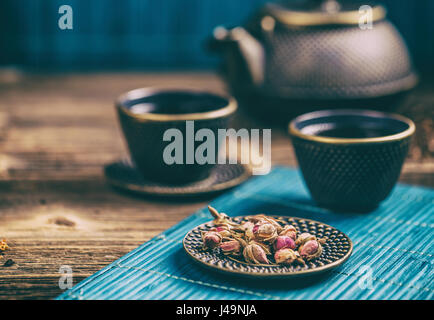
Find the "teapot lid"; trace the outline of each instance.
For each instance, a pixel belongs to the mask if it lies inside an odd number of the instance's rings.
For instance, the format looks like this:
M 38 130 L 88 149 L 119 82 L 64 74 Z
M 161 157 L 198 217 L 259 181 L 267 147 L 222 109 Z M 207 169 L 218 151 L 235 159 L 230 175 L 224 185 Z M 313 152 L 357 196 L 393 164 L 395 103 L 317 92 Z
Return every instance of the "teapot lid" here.
M 293 26 L 309 26 L 335 24 L 349 25 L 358 24 L 364 14 L 371 14 L 373 23 L 386 17 L 386 10 L 383 6 L 373 3 L 369 4 L 353 1 L 348 1 L 342 2 L 335 0 L 297 0 L 295 1 L 282 1 L 279 3 L 269 3 L 265 5 L 264 13 L 272 17 L 282 24 Z

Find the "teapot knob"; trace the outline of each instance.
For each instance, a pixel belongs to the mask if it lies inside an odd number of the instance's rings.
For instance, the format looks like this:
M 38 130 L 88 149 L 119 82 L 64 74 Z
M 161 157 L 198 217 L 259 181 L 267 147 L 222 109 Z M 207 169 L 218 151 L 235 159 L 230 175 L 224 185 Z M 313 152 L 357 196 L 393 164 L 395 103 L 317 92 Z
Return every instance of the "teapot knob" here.
M 325 12 L 330 13 L 335 13 L 339 12 L 341 8 L 341 4 L 336 0 L 324 0 L 321 6 L 321 7 Z
M 274 30 L 276 22 L 274 18 L 268 15 L 265 15 L 261 20 L 261 26 L 264 31 L 271 32 Z
M 331 14 L 339 12 L 341 8 L 341 5 L 338 0 L 307 0 L 312 3 L 313 3 L 313 6 L 319 8 L 323 11 Z

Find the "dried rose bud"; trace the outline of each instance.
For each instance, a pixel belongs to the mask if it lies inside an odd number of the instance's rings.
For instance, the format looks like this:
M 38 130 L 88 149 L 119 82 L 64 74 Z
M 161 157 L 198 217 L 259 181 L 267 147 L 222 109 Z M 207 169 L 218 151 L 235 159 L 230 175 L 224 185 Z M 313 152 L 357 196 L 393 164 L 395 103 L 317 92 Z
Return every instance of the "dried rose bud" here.
M 227 241 L 220 243 L 220 248 L 225 255 L 239 255 L 241 252 L 242 247 L 241 246 L 240 242 L 236 240 L 229 240 L 231 241 Z
M 276 239 L 277 235 L 277 231 L 273 224 L 267 223 L 263 223 L 261 224 L 257 224 L 253 227 L 252 231 L 255 239 L 259 241 L 268 242 L 272 242 Z
M 219 226 L 217 227 L 211 228 L 210 231 L 214 231 L 219 233 L 222 237 L 230 237 L 231 235 L 230 228 L 229 228 L 225 226 Z
M 270 255 L 271 253 L 271 247 L 267 244 L 262 242 L 254 241 L 254 240 L 249 243 L 253 244 L 252 243 L 259 245 L 264 251 L 266 255 Z
M 316 240 L 316 238 L 315 236 L 310 234 L 311 233 L 303 233 L 299 235 L 296 240 L 296 245 L 302 245 L 308 241 L 311 240 Z
M 206 251 L 206 249 L 213 249 L 217 247 L 218 247 L 222 240 L 222 237 L 218 232 L 214 231 L 210 231 L 202 233 L 203 247 Z
M 278 233 L 282 231 L 283 230 L 282 226 L 278 223 L 278 221 L 271 217 L 267 216 L 263 214 L 258 214 L 260 215 L 252 216 L 249 219 L 249 220 L 256 224 L 261 224 L 268 223 L 273 225 L 276 229 Z
M 322 247 L 318 240 L 310 240 L 305 243 L 298 248 L 301 257 L 306 260 L 311 260 L 320 256 L 322 252 Z
M 291 237 L 287 236 L 278 236 L 275 241 L 273 246 L 276 251 L 282 249 L 282 248 L 286 248 L 295 249 L 296 245 L 295 246 L 295 242 Z
M 239 225 L 233 221 L 224 213 L 220 213 L 214 208 L 210 206 L 208 206 L 209 211 L 214 218 L 214 224 L 218 226 L 223 226 L 229 228 L 234 227 Z
M 230 230 L 230 229 L 235 226 L 229 221 L 231 220 L 227 219 L 224 221 L 220 221 L 218 222 L 214 220 L 214 223 L 217 227 L 222 228 L 226 230 Z
M 253 239 L 254 235 L 253 236 L 253 231 L 252 231 L 255 224 L 254 223 L 250 221 L 246 221 L 240 225 L 240 229 L 243 233 L 244 232 L 245 237 L 249 240 Z
M 260 214 L 262 215 L 249 216 L 248 219 L 248 221 L 254 224 L 260 223 L 264 221 L 264 215 Z
M 281 236 L 287 236 L 291 238 L 295 241 L 297 237 L 297 231 L 295 227 L 291 225 L 285 225 L 285 226 L 281 232 L 278 234 Z
M 246 225 L 246 228 L 244 232 L 245 236 L 248 241 L 254 239 L 253 229 L 254 225 L 253 226 L 251 225 Z
M 279 264 L 289 265 L 291 264 L 298 259 L 298 256 L 296 252 L 291 249 L 287 248 L 284 248 L 277 251 L 276 252 L 274 256 L 275 262 Z
M 241 228 L 245 230 L 250 229 L 254 227 L 255 223 L 254 223 L 250 221 L 248 221 L 244 222 L 241 226 Z
M 298 249 L 300 249 L 299 251 L 302 257 L 303 256 L 311 255 L 317 252 L 319 247 L 319 243 L 315 240 L 309 240 Z
M 243 251 L 243 255 L 246 261 L 251 263 L 258 264 L 269 264 L 266 254 L 263 248 L 259 245 L 255 243 L 250 243 L 245 247 Z

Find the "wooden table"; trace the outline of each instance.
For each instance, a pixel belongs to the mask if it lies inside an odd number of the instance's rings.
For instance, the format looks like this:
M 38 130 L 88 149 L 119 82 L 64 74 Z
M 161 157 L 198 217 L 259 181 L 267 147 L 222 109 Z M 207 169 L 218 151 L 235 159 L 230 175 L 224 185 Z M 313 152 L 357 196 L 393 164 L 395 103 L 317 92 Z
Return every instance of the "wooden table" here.
M 126 152 L 121 136 L 113 106 L 114 99 L 121 93 L 133 88 L 152 85 L 175 85 L 181 83 L 187 85 L 223 90 L 223 84 L 215 75 L 206 73 L 182 74 L 79 74 L 28 75 L 9 71 L 0 73 L 0 237 L 6 238 L 11 248 L 0 259 L 0 299 L 52 299 L 62 292 L 58 285 L 60 275 L 59 268 L 65 265 L 72 267 L 75 284 L 205 205 L 210 199 L 193 202 L 178 201 L 174 202 L 145 199 L 118 193 L 107 185 L 102 172 L 102 166 L 123 156 Z M 434 97 L 433 85 L 429 83 L 421 86 L 411 95 L 407 104 L 399 111 L 412 117 L 418 123 L 418 133 L 403 171 L 401 181 L 434 187 L 434 139 L 433 135 Z M 273 128 L 272 159 L 274 164 L 296 165 L 290 142 L 284 130 Z M 260 128 L 265 126 L 241 112 L 237 124 Z M 11 258 L 14 265 L 3 266 Z

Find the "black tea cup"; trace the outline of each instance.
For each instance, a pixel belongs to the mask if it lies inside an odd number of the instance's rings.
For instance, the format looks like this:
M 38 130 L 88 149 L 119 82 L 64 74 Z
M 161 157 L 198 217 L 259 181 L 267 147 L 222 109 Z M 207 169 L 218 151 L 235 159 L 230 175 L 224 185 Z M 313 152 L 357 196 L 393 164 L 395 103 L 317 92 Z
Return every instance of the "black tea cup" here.
M 291 121 L 289 129 L 298 162 L 306 184 L 313 198 L 319 206 L 339 211 L 349 211 L 364 212 L 373 210 L 388 196 L 399 178 L 402 166 L 409 149 L 410 139 L 415 131 L 415 124 L 409 119 L 399 115 L 365 110 L 330 110 L 308 113 L 300 116 Z
M 227 129 L 231 117 L 235 112 L 237 108 L 236 102 L 233 98 L 193 89 L 171 89 L 143 88 L 130 91 L 120 96 L 116 102 L 116 106 L 121 127 L 133 161 L 138 169 L 145 178 L 153 181 L 174 184 L 184 184 L 206 178 L 217 161 L 219 147 L 217 137 L 219 129 Z M 166 147 L 172 142 L 163 140 L 164 133 L 171 129 L 179 130 L 182 134 L 183 147 L 190 143 L 194 150 L 203 142 L 191 140 L 192 135 L 187 132 L 187 122 L 194 125 L 193 138 L 200 129 L 210 129 L 215 136 L 215 161 L 201 164 L 191 160 L 194 155 L 184 149 L 182 155 L 182 163 L 168 163 L 163 158 Z

